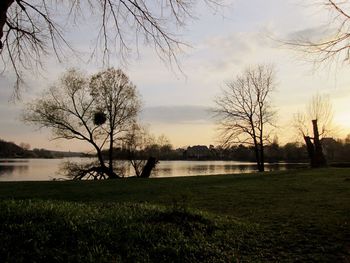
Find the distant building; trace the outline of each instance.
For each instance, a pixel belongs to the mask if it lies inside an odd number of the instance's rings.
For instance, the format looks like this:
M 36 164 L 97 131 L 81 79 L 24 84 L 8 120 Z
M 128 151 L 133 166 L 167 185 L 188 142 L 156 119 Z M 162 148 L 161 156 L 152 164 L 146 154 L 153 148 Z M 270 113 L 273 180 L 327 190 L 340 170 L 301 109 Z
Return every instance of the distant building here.
M 186 151 L 184 153 L 184 157 L 187 159 L 207 159 L 211 157 L 211 153 L 208 147 L 204 145 L 195 145 L 197 146 L 188 147 Z

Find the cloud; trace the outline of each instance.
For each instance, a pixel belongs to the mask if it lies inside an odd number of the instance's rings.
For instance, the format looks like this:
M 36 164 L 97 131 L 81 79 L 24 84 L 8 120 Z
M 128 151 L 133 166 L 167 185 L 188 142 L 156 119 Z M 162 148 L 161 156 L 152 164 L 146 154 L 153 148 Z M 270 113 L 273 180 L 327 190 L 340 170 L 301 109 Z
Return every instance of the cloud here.
M 276 44 L 271 38 L 272 32 L 271 34 L 269 26 L 265 26 L 254 32 L 232 32 L 225 35 L 217 35 L 206 39 L 200 47 L 201 52 L 199 52 L 195 58 L 200 61 L 202 69 L 208 74 L 208 71 L 220 75 L 239 70 L 249 65 L 258 63 L 261 61 L 266 62 L 270 62 L 271 57 L 270 53 Z
M 325 36 L 328 36 L 335 32 L 335 30 L 323 25 L 324 26 L 321 26 L 311 27 L 300 30 L 290 32 L 286 37 L 287 41 L 300 42 L 310 41 L 311 42 L 318 42 L 325 38 Z
M 248 34 L 240 33 L 232 33 L 231 35 L 227 36 L 214 37 L 210 38 L 206 41 L 206 44 L 213 50 L 217 50 L 224 53 L 228 52 L 232 53 L 230 52 L 248 53 L 252 51 L 251 41 L 250 43 L 249 38 L 248 40 L 249 36 Z
M 0 74 L 0 106 L 4 104 L 9 102 L 11 100 L 13 93 L 13 84 L 11 84 L 10 78 L 4 76 L 4 74 Z
M 203 124 L 212 123 L 212 116 L 210 112 L 210 108 L 203 106 L 190 106 L 184 105 L 182 106 L 164 106 L 148 107 L 144 109 L 141 115 L 141 120 L 145 122 L 150 124 L 154 123 L 175 124 Z

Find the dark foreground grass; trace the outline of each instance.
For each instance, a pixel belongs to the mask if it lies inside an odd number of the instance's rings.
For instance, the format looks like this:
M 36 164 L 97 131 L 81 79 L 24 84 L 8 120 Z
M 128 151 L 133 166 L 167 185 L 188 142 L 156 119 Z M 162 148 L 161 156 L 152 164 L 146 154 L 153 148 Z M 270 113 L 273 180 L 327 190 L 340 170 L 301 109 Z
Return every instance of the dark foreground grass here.
M 44 201 L 7 201 L 0 203 L 1 213 L 0 217 L 1 227 L 0 256 L 1 262 L 15 261 L 22 262 L 225 262 L 234 261 L 239 258 L 238 249 L 243 242 L 245 234 L 252 231 L 248 225 L 232 220 L 215 219 L 201 214 L 177 209 L 167 209 L 157 206 L 148 205 L 120 204 L 107 205 L 103 204 L 81 204 L 70 202 Z
M 185 262 L 349 262 L 350 242 L 350 169 L 302 170 L 271 173 L 263 175 L 219 176 L 139 180 L 135 179 L 97 182 L 38 182 L 0 183 L 0 232 L 0 262 L 7 261 L 27 262 L 28 258 L 38 261 L 56 260 L 62 262 L 70 261 Z

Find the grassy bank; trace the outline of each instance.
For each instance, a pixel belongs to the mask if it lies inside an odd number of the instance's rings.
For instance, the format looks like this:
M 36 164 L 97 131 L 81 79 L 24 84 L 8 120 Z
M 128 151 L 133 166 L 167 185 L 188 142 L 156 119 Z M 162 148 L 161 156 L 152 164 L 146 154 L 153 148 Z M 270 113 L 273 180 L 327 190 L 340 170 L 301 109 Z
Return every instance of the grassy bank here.
M 186 262 L 203 261 L 206 257 L 209 262 L 247 261 L 280 262 L 345 262 L 349 260 L 350 244 L 350 169 L 333 169 L 301 170 L 270 173 L 262 175 L 242 175 L 155 179 L 135 179 L 94 182 L 34 182 L 0 183 L 1 212 L 1 226 L 2 236 L 7 236 L 1 247 L 17 240 L 34 240 L 42 238 L 41 244 L 43 252 L 48 247 L 61 251 L 66 251 L 64 255 L 59 254 L 57 261 L 67 259 L 68 255 L 89 255 L 96 260 L 114 260 L 128 261 L 139 256 L 139 261 L 154 261 L 159 255 L 164 262 L 175 261 Z M 55 248 L 55 244 L 60 244 L 72 234 L 72 228 L 77 230 L 76 243 L 68 248 Z M 19 235 L 21 227 L 27 229 L 26 222 L 31 222 L 32 229 L 24 236 Z M 19 250 L 13 249 L 11 253 L 19 253 L 27 247 L 21 245 Z M 45 230 L 38 237 L 35 233 L 39 232 L 41 224 Z M 7 256 L 3 248 L 1 257 Z M 56 225 L 59 231 L 52 232 Z M 46 254 L 39 251 L 37 256 Z

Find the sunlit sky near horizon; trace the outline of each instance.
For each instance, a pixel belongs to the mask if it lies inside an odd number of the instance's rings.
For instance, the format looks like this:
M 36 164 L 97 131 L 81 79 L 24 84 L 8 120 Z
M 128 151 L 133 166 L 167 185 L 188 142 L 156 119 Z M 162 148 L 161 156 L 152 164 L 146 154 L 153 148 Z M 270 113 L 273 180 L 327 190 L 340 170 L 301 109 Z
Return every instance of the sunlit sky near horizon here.
M 200 4 L 195 11 L 197 19 L 188 22 L 186 28 L 178 31 L 183 40 L 192 46 L 179 56 L 182 72 L 163 63 L 151 47 L 139 47 L 139 56 L 132 56 L 124 69 L 141 93 L 144 104 L 141 119 L 147 124 L 154 135 L 166 135 L 175 147 L 200 144 L 217 144 L 215 123 L 208 109 L 214 105 L 213 100 L 220 92 L 224 85 L 247 67 L 256 64 L 273 64 L 276 70 L 277 88 L 273 95 L 272 102 L 278 113 L 278 129 L 276 133 L 281 143 L 297 140 L 291 122 L 295 113 L 303 110 L 312 96 L 318 93 L 330 95 L 334 111 L 334 122 L 337 127 L 337 132 L 333 137 L 344 137 L 350 133 L 350 65 L 338 63 L 331 67 L 327 64 L 316 67 L 301 54 L 281 44 L 277 40 L 291 39 L 299 34 L 316 39 L 327 27 L 332 28 L 329 24 L 329 13 L 319 5 L 307 5 L 299 0 L 226 0 L 227 6 L 217 11 Z M 78 142 L 50 141 L 50 132 L 46 130 L 40 131 L 21 122 L 20 113 L 23 107 L 23 103 L 33 98 L 57 79 L 68 68 L 77 67 L 87 72 L 95 72 L 102 69 L 100 63 L 94 62 L 87 64 L 77 59 L 66 60 L 62 64 L 51 58 L 45 60 L 45 70 L 36 75 L 27 74 L 27 87 L 22 92 L 23 101 L 14 103 L 10 101 L 14 78 L 8 71 L 0 75 L 0 138 L 9 141 L 29 143 L 32 147 L 74 151 L 89 150 L 89 146 Z M 80 35 L 86 33 L 83 27 L 78 35 L 72 28 L 67 36 L 76 49 L 89 53 L 90 47 Z M 110 66 L 119 67 L 118 59 L 110 60 Z

